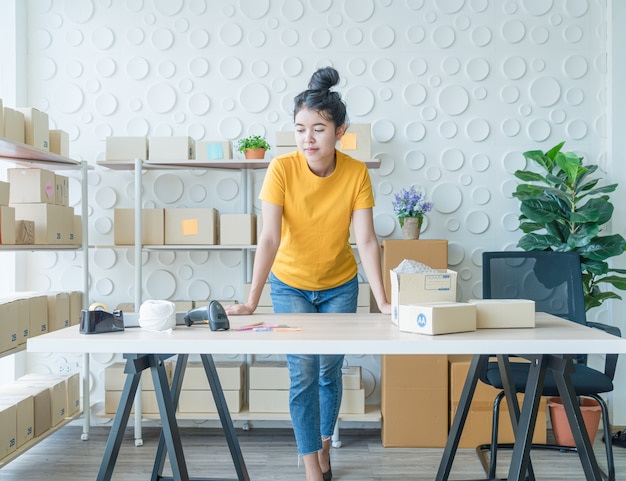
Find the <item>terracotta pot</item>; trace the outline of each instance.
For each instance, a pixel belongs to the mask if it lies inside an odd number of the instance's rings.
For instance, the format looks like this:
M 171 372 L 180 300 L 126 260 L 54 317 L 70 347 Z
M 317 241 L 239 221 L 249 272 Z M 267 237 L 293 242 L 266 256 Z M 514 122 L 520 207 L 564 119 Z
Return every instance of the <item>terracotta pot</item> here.
M 260 148 L 256 149 L 246 149 L 245 154 L 245 158 L 248 159 L 263 159 L 265 155 L 266 149 Z
M 575 446 L 575 442 L 572 434 L 564 407 L 560 398 L 556 397 L 551 397 L 548 401 L 551 422 L 553 433 L 555 437 L 556 444 L 563 446 Z M 590 441 L 593 444 L 599 425 L 601 414 L 601 408 L 597 401 L 591 398 L 581 397 L 581 405 L 580 407 L 584 422 Z
M 419 239 L 420 232 L 423 219 L 422 217 L 407 217 L 403 219 L 402 231 L 403 239 L 408 240 L 414 240 Z

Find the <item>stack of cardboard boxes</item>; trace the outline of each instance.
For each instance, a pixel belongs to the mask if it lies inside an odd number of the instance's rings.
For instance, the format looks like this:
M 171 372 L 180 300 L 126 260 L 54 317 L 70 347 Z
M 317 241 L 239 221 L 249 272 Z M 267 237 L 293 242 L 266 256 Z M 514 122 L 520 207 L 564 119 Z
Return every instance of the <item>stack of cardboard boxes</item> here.
M 202 362 L 188 362 L 183 380 L 178 407 L 178 413 L 196 416 L 204 414 L 215 414 L 217 410 L 205 370 Z M 243 407 L 245 390 L 245 363 L 238 361 L 217 361 L 215 365 L 229 413 L 239 413 Z
M 0 386 L 0 460 L 25 445 L 28 441 L 43 435 L 66 419 L 75 416 L 80 410 L 80 378 L 78 373 L 67 375 L 41 374 L 30 374 L 23 377 L 14 382 Z

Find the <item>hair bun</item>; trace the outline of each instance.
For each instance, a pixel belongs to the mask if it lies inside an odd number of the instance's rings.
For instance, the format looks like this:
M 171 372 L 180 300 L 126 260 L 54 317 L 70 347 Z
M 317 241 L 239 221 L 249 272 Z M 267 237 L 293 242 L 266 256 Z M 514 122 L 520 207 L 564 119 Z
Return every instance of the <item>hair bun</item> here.
M 325 68 L 318 69 L 312 76 L 308 85 L 309 89 L 316 90 L 330 90 L 334 86 L 338 84 L 340 79 L 339 74 L 335 68 L 331 67 L 323 67 Z

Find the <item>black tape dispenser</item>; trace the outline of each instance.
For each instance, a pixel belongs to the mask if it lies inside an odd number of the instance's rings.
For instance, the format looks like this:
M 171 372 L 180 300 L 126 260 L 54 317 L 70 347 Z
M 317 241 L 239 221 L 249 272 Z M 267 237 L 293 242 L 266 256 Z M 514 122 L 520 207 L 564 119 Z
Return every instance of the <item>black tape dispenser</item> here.
M 230 328 L 229 320 L 223 306 L 218 301 L 212 300 L 208 305 L 208 306 L 195 308 L 188 311 L 184 317 L 185 325 L 190 326 L 196 322 L 201 322 L 208 323 L 210 328 L 212 331 L 223 330 L 229 330 Z
M 88 310 L 81 310 L 80 317 L 80 323 L 79 332 L 82 334 L 94 334 L 112 332 L 124 331 L 123 311 L 119 310 L 115 310 L 112 312 L 108 312 L 103 304 L 93 303 Z

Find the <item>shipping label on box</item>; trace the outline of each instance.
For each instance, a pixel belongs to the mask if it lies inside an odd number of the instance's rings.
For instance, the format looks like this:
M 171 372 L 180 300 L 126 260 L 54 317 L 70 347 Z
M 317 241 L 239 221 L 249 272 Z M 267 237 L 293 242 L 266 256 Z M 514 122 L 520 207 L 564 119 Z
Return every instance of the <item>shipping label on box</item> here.
M 8 170 L 8 180 L 11 185 L 10 192 L 10 204 L 33 203 L 42 203 L 55 204 L 56 194 L 56 184 L 55 173 L 44 169 L 28 168 L 12 168 Z
M 132 136 L 114 136 L 106 138 L 106 146 L 105 161 L 118 161 L 139 159 L 144 160 L 148 160 L 148 140 L 146 137 Z
M 252 214 L 220 214 L 220 245 L 255 245 L 257 240 L 256 231 L 256 215 Z
M 24 114 L 21 112 L 4 106 L 3 112 L 4 134 L 3 136 L 8 140 L 15 142 L 25 144 L 25 123 Z
M 157 163 L 168 162 L 184 161 L 195 158 L 195 143 L 194 139 L 188 136 L 167 136 L 163 137 L 149 137 L 148 161 Z
M 399 310 L 400 305 L 405 305 L 421 303 L 440 302 L 456 302 L 457 273 L 451 270 L 448 269 L 444 270 L 436 270 L 432 272 L 409 274 L 399 274 L 393 270 L 390 271 L 391 287 L 391 302 L 392 314 L 391 319 L 394 324 L 398 324 Z
M 169 208 L 165 210 L 165 232 L 164 241 L 166 245 L 213 245 L 217 244 L 218 220 L 218 213 L 216 209 L 212 208 Z
M 371 159 L 371 124 L 353 124 L 351 123 L 346 131 L 339 141 L 337 142 L 336 147 L 341 152 L 345 153 L 358 160 L 365 161 Z
M 164 208 L 147 208 L 142 210 L 142 245 L 164 245 Z M 114 243 L 117 245 L 134 245 L 135 239 L 135 212 L 133 208 L 114 208 Z
M 0 206 L 0 244 L 5 245 L 14 245 L 16 242 L 16 232 L 15 209 L 12 207 L 4 206 Z
M 24 132 L 25 143 L 39 150 L 47 152 L 49 151 L 49 121 L 48 114 L 32 107 L 28 107 L 26 108 L 18 108 L 17 110 L 23 113 L 24 117 L 24 122 L 25 134 Z
M 469 299 L 468 302 L 476 306 L 477 329 L 496 328 L 535 328 L 535 302 L 531 300 L 513 299 Z
M 200 161 L 211 161 L 232 159 L 232 147 L 230 141 L 206 140 L 196 142 L 195 156 L 195 160 Z
M 465 303 L 443 302 L 436 303 L 425 303 L 417 305 L 405 305 L 401 304 L 399 307 L 399 327 L 400 331 L 431 335 L 472 331 L 476 330 L 476 309 L 475 305 Z

